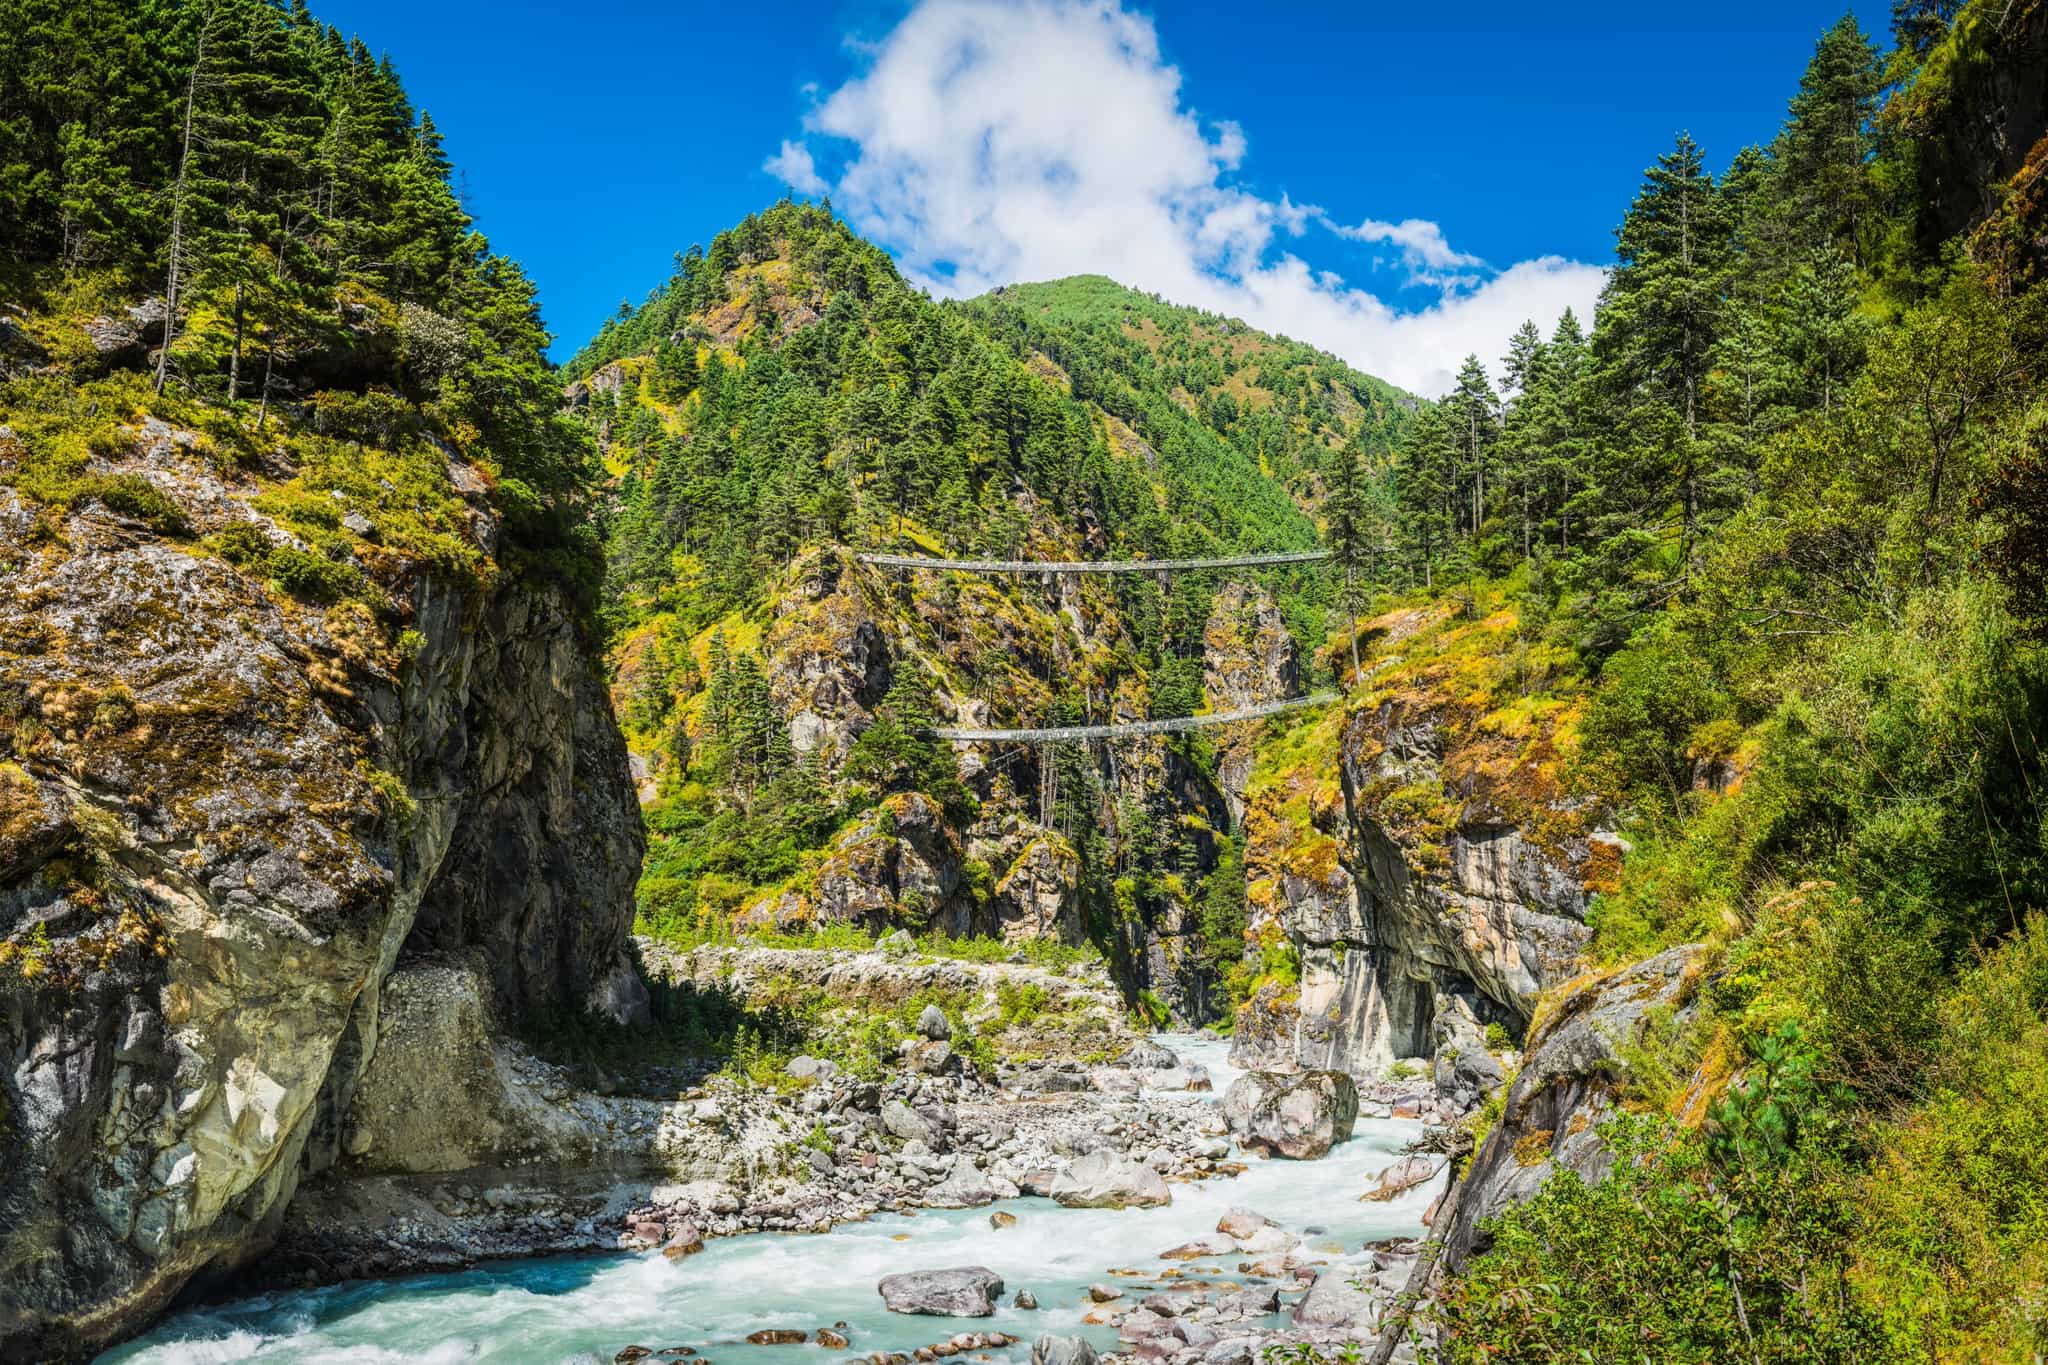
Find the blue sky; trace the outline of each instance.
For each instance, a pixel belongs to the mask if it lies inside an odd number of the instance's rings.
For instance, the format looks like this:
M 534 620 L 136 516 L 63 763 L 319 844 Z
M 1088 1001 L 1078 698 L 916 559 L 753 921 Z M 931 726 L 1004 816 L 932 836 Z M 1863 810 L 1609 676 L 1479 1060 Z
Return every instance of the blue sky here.
M 558 356 L 570 354 L 623 298 L 639 298 L 666 276 L 671 256 L 795 187 L 833 192 L 835 204 L 934 292 L 974 293 L 993 283 L 1093 270 L 1323 345 L 1363 368 L 1424 391 L 1439 389 L 1466 349 L 1493 358 L 1519 316 L 1589 308 L 1617 221 L 1648 162 L 1688 128 L 1719 166 L 1742 144 L 1770 137 L 1821 30 L 1843 13 L 1841 0 L 1731 6 L 1334 4 L 1257 6 L 1189 0 L 1143 8 L 1117 0 L 788 0 L 769 6 L 593 1 L 572 9 L 517 0 L 324 0 L 315 12 L 395 58 L 413 96 L 440 124 L 482 227 L 539 280 Z M 1855 5 L 1865 29 L 1882 36 L 1890 5 Z

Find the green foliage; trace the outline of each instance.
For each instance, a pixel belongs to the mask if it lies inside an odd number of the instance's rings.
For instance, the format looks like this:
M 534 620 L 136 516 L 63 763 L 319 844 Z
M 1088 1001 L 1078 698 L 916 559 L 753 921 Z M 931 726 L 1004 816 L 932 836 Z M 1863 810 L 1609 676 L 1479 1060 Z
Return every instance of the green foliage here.
M 1875 1358 L 1878 1335 L 1872 1315 L 1851 1297 L 1845 1235 L 1854 1218 L 1839 1117 L 1810 1079 L 1813 1059 L 1793 1033 L 1769 1040 L 1757 1060 L 1767 1074 L 1731 1094 L 1722 1112 L 1738 1126 L 1731 1135 L 1711 1138 L 1652 1119 L 1620 1116 L 1601 1129 L 1616 1158 L 1610 1175 L 1591 1186 L 1569 1171 L 1552 1176 L 1535 1198 L 1488 1225 L 1492 1246 L 1446 1287 L 1437 1307 L 1441 1359 L 1448 1362 L 1642 1359 L 1678 1362 Z
M 589 542 L 573 529 L 593 470 L 589 440 L 561 417 L 532 284 L 470 227 L 432 120 L 414 109 L 388 59 L 281 0 L 167 0 L 69 7 L 5 0 L 0 22 L 10 41 L 0 60 L 0 262 L 58 362 L 45 389 L 122 383 L 156 339 L 106 357 L 77 342 L 82 324 L 156 294 L 170 314 L 143 396 L 71 403 L 69 430 L 28 437 L 32 466 L 13 480 L 40 501 L 67 506 L 87 497 L 171 536 L 187 530 L 173 502 L 137 474 L 86 475 L 82 458 L 109 426 L 147 412 L 211 433 L 240 457 L 277 446 L 263 431 L 281 417 L 292 456 L 300 431 L 381 451 L 434 440 L 500 476 L 510 564 L 576 584 L 590 579 Z M 454 503 L 442 453 L 428 463 L 427 514 L 440 541 L 421 547 L 399 521 L 393 549 L 426 549 L 429 564 L 475 566 L 465 514 L 435 515 Z M 329 569 L 292 562 L 273 575 L 324 601 L 349 590 Z M 49 406 L 46 395 L 0 395 L 0 415 Z M 422 483 L 399 479 L 405 508 L 421 506 Z
M 360 593 L 365 585 L 361 574 L 355 567 L 291 545 L 274 543 L 261 531 L 251 524 L 237 524 L 209 538 L 208 546 L 230 563 L 256 571 L 286 591 L 312 602 L 330 604 Z
M 2040 1197 L 2048 1178 L 2048 929 L 2037 914 L 1939 1001 L 1939 1037 L 1926 1068 L 1926 1095 L 1880 1129 L 1883 1150 L 1864 1182 L 1865 1226 L 1856 1240 L 1858 1294 L 1880 1318 L 1897 1359 L 2029 1362 L 2048 1344 L 2048 1206 Z

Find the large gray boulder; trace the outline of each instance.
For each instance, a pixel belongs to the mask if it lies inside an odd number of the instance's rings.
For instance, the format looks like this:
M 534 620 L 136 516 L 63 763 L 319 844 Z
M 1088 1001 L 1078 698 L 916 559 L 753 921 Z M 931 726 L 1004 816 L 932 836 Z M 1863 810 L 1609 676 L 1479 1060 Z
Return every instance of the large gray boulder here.
M 931 1121 L 902 1101 L 892 1100 L 881 1105 L 879 1119 L 883 1127 L 889 1134 L 905 1141 L 916 1140 L 931 1144 L 937 1136 L 936 1127 Z
M 980 1317 L 992 1315 L 1004 1288 L 1002 1278 L 984 1266 L 972 1266 L 909 1272 L 884 1277 L 878 1284 L 878 1290 L 890 1312 L 919 1315 Z
M 1360 1284 L 1370 1284 L 1366 1279 L 1354 1284 L 1353 1279 L 1359 1272 L 1342 1267 L 1337 1267 L 1319 1276 L 1309 1291 L 1293 1308 L 1290 1318 L 1299 1327 L 1326 1327 L 1373 1326 L 1377 1321 L 1382 1300 Z
M 1179 1060 L 1173 1052 L 1162 1045 L 1147 1039 L 1134 1045 L 1115 1060 L 1115 1066 L 1126 1069 L 1165 1070 L 1179 1066 Z
M 1094 1348 L 1085 1338 L 1048 1335 L 1041 1335 L 1032 1346 L 1032 1365 L 1094 1365 L 1098 1358 Z
M 1357 1114 L 1357 1093 L 1350 1076 L 1337 1071 L 1310 1071 L 1294 1073 L 1248 1072 L 1233 1083 L 1222 1102 L 1223 1118 L 1244 1149 L 1263 1155 L 1297 1159 L 1314 1159 L 1325 1155 L 1333 1145 L 1351 1138 Z
M 973 1160 L 961 1157 L 945 1178 L 926 1192 L 924 1202 L 927 1207 L 946 1209 L 978 1207 L 992 1203 L 999 1197 L 997 1187 Z
M 1080 1157 L 1052 1179 L 1047 1193 L 1061 1206 L 1079 1208 L 1159 1207 L 1171 1203 L 1171 1192 L 1158 1172 L 1104 1148 Z
M 946 1042 L 952 1037 L 953 1029 L 944 1012 L 935 1004 L 927 1004 L 919 1015 L 916 1026 L 919 1034 L 932 1042 Z

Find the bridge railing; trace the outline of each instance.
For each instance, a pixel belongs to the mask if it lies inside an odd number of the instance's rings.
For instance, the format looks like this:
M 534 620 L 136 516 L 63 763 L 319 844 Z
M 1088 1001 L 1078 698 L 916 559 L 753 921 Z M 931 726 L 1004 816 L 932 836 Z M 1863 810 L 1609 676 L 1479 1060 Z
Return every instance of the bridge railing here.
M 972 728 L 936 728 L 924 732 L 937 739 L 960 742 L 1052 743 L 1179 733 L 1216 725 L 1255 720 L 1299 708 L 1336 700 L 1335 692 L 1323 692 L 1307 696 L 1277 700 L 1231 711 L 1117 724 L 1018 729 Z
M 937 571 L 1014 574 L 1103 574 L 1188 571 L 1320 561 L 1329 558 L 1328 550 L 1318 550 L 1189 560 L 1033 561 L 941 559 L 918 556 L 862 553 L 856 557 L 862 562 L 882 567 Z

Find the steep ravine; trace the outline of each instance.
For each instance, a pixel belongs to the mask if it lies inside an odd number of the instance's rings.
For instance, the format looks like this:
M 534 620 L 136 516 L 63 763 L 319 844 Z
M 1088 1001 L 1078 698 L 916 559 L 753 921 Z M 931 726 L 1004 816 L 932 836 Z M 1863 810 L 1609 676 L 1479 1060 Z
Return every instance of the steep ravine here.
M 0 903 L 28 952 L 0 995 L 0 1044 L 6 1058 L 0 1137 L 0 1356 L 74 1355 L 139 1329 L 189 1284 L 220 1280 L 265 1251 L 302 1177 L 332 1164 L 353 1138 L 340 1119 L 381 1035 L 383 995 L 394 968 L 415 954 L 460 955 L 477 964 L 499 1009 L 595 1001 L 619 1013 L 645 1007 L 622 954 L 643 838 L 622 744 L 579 630 L 553 591 L 502 579 L 488 588 L 418 571 L 395 589 L 403 635 L 357 603 L 321 607 L 289 597 L 197 548 L 87 501 L 62 516 L 0 488 L 0 540 L 29 547 L 0 606 L 13 763 L 0 765 Z M 132 455 L 200 533 L 242 523 L 281 535 L 251 504 L 262 487 L 194 458 L 189 432 L 138 430 Z M 471 496 L 478 542 L 494 547 L 498 531 L 473 470 L 451 463 L 450 482 Z

